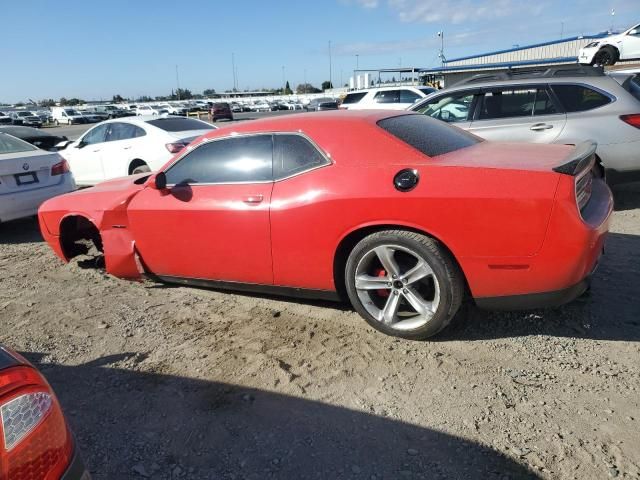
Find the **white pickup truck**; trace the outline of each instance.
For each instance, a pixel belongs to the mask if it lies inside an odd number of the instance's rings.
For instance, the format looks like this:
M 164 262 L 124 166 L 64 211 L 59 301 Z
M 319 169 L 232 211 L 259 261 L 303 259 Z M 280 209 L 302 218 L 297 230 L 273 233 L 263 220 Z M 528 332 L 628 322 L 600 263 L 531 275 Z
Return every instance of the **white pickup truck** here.
M 588 44 L 580 50 L 578 60 L 580 64 L 599 65 L 612 65 L 619 61 L 624 61 L 640 59 L 640 23 L 619 34 L 613 35 Z

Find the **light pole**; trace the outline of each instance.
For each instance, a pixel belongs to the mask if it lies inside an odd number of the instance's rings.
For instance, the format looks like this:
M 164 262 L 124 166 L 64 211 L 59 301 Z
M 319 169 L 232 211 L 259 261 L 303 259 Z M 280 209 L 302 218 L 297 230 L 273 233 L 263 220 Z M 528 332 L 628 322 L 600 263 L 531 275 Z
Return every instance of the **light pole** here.
M 613 33 L 614 29 L 614 25 L 615 9 L 611 9 L 611 26 L 610 33 Z
M 178 98 L 179 101 L 180 99 L 180 89 L 179 80 L 178 65 L 176 65 L 176 79 L 177 89 L 176 93 Z
M 285 66 L 282 66 L 282 76 L 283 94 L 285 94 L 286 90 L 285 70 Z
M 233 87 L 233 91 L 235 92 L 237 89 L 237 80 L 235 62 L 235 57 L 233 51 L 232 53 L 232 67 Z
M 331 89 L 333 87 L 332 80 L 332 65 L 331 46 L 331 42 L 329 39 L 328 43 L 329 63 L 329 85 Z
M 441 47 L 440 51 L 439 56 L 441 60 L 442 67 L 444 67 L 445 60 L 444 51 L 444 31 L 439 31 L 437 34 L 438 36 L 441 40 Z

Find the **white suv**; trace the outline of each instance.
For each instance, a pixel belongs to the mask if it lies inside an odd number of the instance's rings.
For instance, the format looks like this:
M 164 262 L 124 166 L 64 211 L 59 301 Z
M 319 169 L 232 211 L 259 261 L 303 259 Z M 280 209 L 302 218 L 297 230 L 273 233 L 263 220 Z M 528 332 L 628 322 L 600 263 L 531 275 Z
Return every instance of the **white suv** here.
M 349 92 L 340 105 L 341 109 L 359 110 L 368 109 L 382 109 L 401 110 L 406 109 L 418 101 L 437 90 L 433 88 L 425 86 L 411 87 L 413 86 L 394 86 L 392 87 L 383 87 Z

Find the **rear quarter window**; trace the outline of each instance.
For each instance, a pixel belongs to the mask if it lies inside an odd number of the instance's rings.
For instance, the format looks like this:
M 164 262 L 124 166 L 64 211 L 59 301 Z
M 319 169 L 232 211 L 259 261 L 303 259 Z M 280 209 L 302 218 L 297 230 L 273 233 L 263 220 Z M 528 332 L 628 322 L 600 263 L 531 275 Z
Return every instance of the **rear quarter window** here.
M 366 96 L 367 92 L 360 92 L 358 93 L 351 93 L 347 94 L 345 98 L 343 99 L 342 104 L 351 104 L 358 103 L 365 96 Z
M 604 106 L 612 101 L 609 97 L 589 87 L 578 85 L 552 85 L 551 87 L 554 92 L 567 113 L 581 112 L 590 110 Z
M 441 155 L 474 145 L 482 141 L 479 137 L 430 117 L 417 114 L 392 117 L 378 121 L 378 126 L 405 143 L 409 145 L 430 157 Z
M 636 74 L 630 81 L 628 85 L 628 89 L 629 91 L 636 99 L 640 101 L 640 76 Z

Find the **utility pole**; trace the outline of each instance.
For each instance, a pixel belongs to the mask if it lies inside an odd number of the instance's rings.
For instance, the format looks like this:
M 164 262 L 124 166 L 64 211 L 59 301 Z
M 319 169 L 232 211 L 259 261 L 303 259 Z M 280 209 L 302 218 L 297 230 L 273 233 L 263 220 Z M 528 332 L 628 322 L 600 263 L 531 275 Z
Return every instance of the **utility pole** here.
M 610 33 L 613 33 L 614 29 L 614 25 L 615 9 L 611 9 L 611 26 Z
M 177 89 L 176 93 L 178 98 L 179 101 L 180 99 L 180 88 L 179 79 L 178 66 L 176 63 L 176 79 Z
M 282 86 L 283 84 L 282 90 L 284 96 L 286 89 L 285 71 L 285 66 L 282 66 Z
M 232 53 L 232 65 L 233 85 L 233 90 L 236 91 L 237 89 L 237 80 L 235 62 L 235 56 L 233 51 Z
M 331 47 L 331 42 L 330 39 L 328 43 L 329 63 L 329 79 L 331 89 L 333 87 L 332 80 L 332 66 Z
M 441 47 L 440 51 L 439 56 L 441 60 L 441 66 L 444 67 L 445 60 L 444 51 L 444 31 L 440 31 L 436 34 L 440 37 L 441 41 Z

